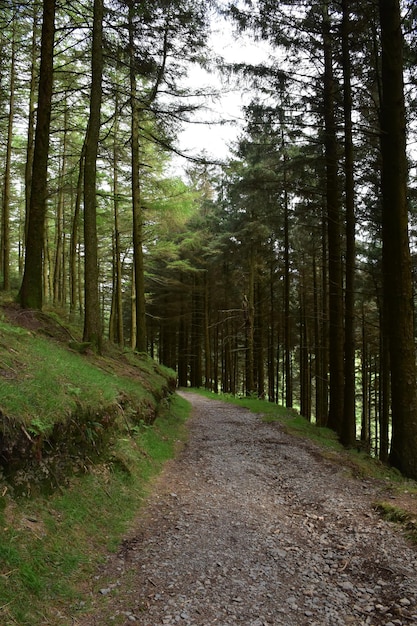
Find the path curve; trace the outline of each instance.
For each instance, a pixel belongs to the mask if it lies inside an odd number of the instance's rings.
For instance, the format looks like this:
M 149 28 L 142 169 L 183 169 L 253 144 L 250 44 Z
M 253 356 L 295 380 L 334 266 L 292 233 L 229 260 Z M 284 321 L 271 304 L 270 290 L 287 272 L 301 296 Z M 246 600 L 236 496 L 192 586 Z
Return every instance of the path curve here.
M 158 480 L 145 512 L 131 536 L 125 540 L 118 554 L 111 557 L 94 582 L 94 615 L 79 624 L 93 626 L 136 623 L 145 626 L 179 625 L 184 626 L 271 626 L 364 626 L 417 626 L 417 550 L 408 544 L 391 524 L 380 519 L 371 506 L 385 486 L 379 483 L 351 478 L 344 467 L 323 459 L 314 445 L 285 434 L 278 423 L 266 424 L 257 416 L 244 409 L 187 392 L 183 394 L 193 405 L 189 440 L 178 459 L 169 462 Z

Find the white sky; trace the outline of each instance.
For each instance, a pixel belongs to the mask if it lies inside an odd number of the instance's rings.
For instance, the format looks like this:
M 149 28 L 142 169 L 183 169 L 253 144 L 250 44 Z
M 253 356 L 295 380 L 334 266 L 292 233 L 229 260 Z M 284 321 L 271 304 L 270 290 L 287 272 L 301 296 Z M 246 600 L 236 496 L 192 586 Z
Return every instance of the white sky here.
M 218 73 L 210 74 L 199 68 L 194 67 L 189 74 L 187 84 L 191 89 L 211 86 L 221 91 L 221 96 L 216 100 L 209 98 L 204 99 L 204 108 L 194 115 L 197 123 L 187 123 L 179 136 L 179 143 L 181 150 L 194 155 L 200 155 L 204 151 L 206 157 L 224 161 L 229 156 L 229 146 L 239 135 L 242 119 L 242 105 L 248 103 L 251 98 L 245 97 L 243 88 L 236 85 L 234 80 L 221 79 Z M 236 37 L 230 24 L 223 21 L 217 25 L 210 39 L 210 46 L 216 55 L 223 57 L 226 62 L 242 62 L 256 64 L 267 60 L 268 52 L 265 44 L 255 42 L 246 37 Z M 224 119 L 223 125 L 219 122 Z M 197 122 L 207 122 L 202 124 Z

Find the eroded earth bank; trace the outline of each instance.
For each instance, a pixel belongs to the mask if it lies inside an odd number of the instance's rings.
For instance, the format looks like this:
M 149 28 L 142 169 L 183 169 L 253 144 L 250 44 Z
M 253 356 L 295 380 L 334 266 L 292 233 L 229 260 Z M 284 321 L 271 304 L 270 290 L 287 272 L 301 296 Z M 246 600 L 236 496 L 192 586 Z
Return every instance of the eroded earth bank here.
M 112 555 L 89 584 L 94 609 L 83 615 L 84 603 L 73 614 L 74 623 L 89 626 L 138 623 L 144 626 L 179 625 L 183 626 L 276 625 L 295 626 L 354 625 L 417 626 L 417 550 L 405 540 L 393 525 L 382 520 L 372 508 L 376 500 L 387 497 L 383 483 L 352 478 L 344 466 L 323 459 L 315 446 L 285 434 L 278 423 L 268 424 L 246 410 L 188 393 L 193 406 L 189 442 L 177 460 L 170 462 L 156 483 L 146 509 L 117 555 Z

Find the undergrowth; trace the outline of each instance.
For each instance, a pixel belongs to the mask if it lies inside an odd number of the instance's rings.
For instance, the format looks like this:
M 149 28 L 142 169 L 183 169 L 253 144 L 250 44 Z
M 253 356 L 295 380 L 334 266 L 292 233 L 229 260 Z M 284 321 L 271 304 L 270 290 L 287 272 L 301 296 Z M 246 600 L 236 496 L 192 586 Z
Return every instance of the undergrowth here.
M 151 359 L 143 358 L 132 352 L 123 355 L 124 365 L 120 351 L 112 358 L 108 356 L 83 356 L 58 343 L 25 329 L 0 321 L 0 393 L 2 414 L 40 432 L 49 432 L 55 423 L 83 406 L 93 406 L 97 409 L 117 402 L 120 394 L 120 376 L 124 375 L 123 367 L 127 374 L 123 383 L 123 391 L 138 405 L 150 400 L 151 393 L 160 389 L 167 379 L 163 368 L 157 366 Z M 129 378 L 129 367 L 141 379 L 142 385 L 133 377 Z

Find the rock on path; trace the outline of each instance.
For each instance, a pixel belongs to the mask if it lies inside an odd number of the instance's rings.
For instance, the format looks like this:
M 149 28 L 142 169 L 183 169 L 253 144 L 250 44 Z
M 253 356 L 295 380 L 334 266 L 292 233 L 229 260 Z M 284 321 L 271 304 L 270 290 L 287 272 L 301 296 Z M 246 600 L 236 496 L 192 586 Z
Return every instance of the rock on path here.
M 133 533 L 124 541 L 118 554 L 110 556 L 105 566 L 93 581 L 94 612 L 82 618 L 80 613 L 73 623 L 84 626 L 125 625 L 135 623 L 144 626 L 230 626 L 240 624 L 247 626 L 335 626 L 350 625 L 417 626 L 417 550 L 406 542 L 391 524 L 380 519 L 372 509 L 372 502 L 379 498 L 380 483 L 350 478 L 345 468 L 322 459 L 314 445 L 285 434 L 278 423 L 266 424 L 249 411 L 195 394 L 185 393 L 193 408 L 189 441 L 179 458 L 167 464 Z

